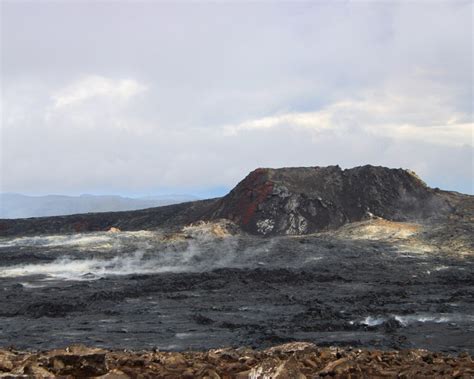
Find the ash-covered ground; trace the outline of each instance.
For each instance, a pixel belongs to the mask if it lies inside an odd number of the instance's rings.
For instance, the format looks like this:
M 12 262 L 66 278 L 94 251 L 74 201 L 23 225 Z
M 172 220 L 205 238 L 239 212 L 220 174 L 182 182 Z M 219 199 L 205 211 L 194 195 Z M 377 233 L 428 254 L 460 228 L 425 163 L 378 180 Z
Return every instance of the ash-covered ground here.
M 247 346 L 262 348 L 289 341 L 309 341 L 321 346 L 352 346 L 382 349 L 419 348 L 447 352 L 474 351 L 474 257 L 425 243 L 422 225 L 373 220 L 349 225 L 337 231 L 304 236 L 264 238 L 229 232 L 229 228 L 208 224 L 185 228 L 182 233 L 168 234 L 161 231 L 100 232 L 82 234 L 0 238 L 0 346 L 14 346 L 21 349 L 49 349 L 77 343 L 108 348 L 179 350 L 212 348 L 224 346 Z

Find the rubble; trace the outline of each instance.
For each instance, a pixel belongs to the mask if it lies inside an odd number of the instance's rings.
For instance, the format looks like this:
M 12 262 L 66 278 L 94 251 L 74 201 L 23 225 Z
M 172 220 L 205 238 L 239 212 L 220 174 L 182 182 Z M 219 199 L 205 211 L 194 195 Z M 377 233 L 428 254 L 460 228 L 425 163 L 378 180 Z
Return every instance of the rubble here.
M 79 377 L 94 377 L 106 379 L 147 378 L 198 378 L 221 379 L 231 378 L 246 379 L 262 379 L 266 378 L 281 379 L 291 378 L 300 379 L 326 377 L 347 378 L 370 377 L 397 378 L 472 378 L 474 374 L 474 363 L 468 353 L 462 353 L 456 356 L 420 350 L 386 351 L 345 348 L 320 347 L 304 342 L 294 342 L 262 350 L 253 350 L 249 348 L 226 348 L 210 350 L 205 352 L 189 351 L 181 352 L 100 350 L 79 346 L 45 352 L 25 352 L 8 349 L 0 350 L 0 377 L 16 378 L 25 377 L 35 378 L 52 377 L 70 378 Z

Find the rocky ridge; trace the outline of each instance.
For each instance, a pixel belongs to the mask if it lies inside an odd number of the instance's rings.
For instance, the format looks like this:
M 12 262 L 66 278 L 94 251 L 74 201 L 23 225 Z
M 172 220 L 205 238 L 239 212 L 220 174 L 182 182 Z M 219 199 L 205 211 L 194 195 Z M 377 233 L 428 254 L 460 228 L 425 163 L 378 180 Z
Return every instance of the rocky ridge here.
M 366 166 L 344 170 L 337 166 L 271 169 L 258 169 L 252 172 L 226 196 L 217 202 L 210 218 L 226 218 L 234 221 L 244 230 L 253 234 L 270 235 L 299 235 L 327 229 L 332 229 L 351 222 L 377 217 L 395 221 L 401 221 L 425 219 L 450 213 L 452 207 L 442 191 L 431 189 L 413 172 L 401 169 L 390 169 L 382 167 Z
M 9 236 L 106 231 L 113 227 L 122 230 L 152 230 L 157 229 L 178 230 L 191 223 L 221 219 L 231 220 L 247 233 L 258 235 L 301 235 L 336 228 L 348 223 L 378 217 L 393 221 L 416 221 L 444 218 L 460 212 L 457 219 L 465 217 L 465 209 L 458 205 L 468 202 L 472 203 L 473 196 L 459 194 L 430 188 L 410 170 L 392 169 L 367 165 L 344 170 L 337 166 L 270 169 L 259 168 L 253 171 L 228 194 L 222 198 L 198 201 L 136 211 L 93 213 L 54 217 L 8 220 L 0 220 L 0 236 Z

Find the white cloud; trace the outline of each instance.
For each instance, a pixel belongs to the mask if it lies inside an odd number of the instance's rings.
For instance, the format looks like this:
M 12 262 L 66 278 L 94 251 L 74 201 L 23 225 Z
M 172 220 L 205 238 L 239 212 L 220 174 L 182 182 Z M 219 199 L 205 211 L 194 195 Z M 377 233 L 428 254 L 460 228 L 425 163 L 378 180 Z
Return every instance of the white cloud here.
M 249 120 L 235 125 L 227 125 L 223 127 L 224 134 L 231 136 L 242 132 L 263 129 L 270 129 L 282 126 L 288 126 L 304 128 L 308 128 L 314 130 L 322 130 L 331 128 L 330 117 L 331 119 L 331 113 L 327 111 L 321 111 L 319 112 L 293 113 L 289 113 L 266 117 L 253 120 Z
M 234 136 L 241 133 L 247 133 L 259 130 L 266 130 L 273 133 L 279 128 L 286 128 L 291 130 L 300 129 L 310 132 L 315 138 L 322 133 L 331 133 L 335 135 L 341 135 L 347 133 L 361 133 L 404 141 L 410 140 L 439 145 L 454 146 L 474 146 L 473 136 L 474 124 L 472 117 L 469 113 L 464 113 L 452 108 L 453 101 L 450 97 L 449 91 L 442 93 L 429 93 L 432 83 L 416 78 L 404 86 L 410 88 L 411 92 L 405 88 L 401 91 L 392 84 L 360 94 L 358 99 L 343 99 L 330 104 L 315 112 L 289 112 L 266 117 L 248 120 L 232 125 L 226 125 L 222 127 L 224 135 Z M 416 88 L 423 88 L 423 94 L 417 93 Z
M 432 144 L 448 146 L 474 146 L 473 132 L 474 128 L 474 123 L 457 123 L 459 124 L 420 126 L 407 124 L 399 125 L 393 125 L 387 124 L 370 126 L 365 129 L 372 134 L 394 138 L 395 140 L 416 141 Z
M 473 144 L 472 139 L 472 2 L 437 2 L 428 6 L 416 2 L 374 4 L 330 1 L 309 3 L 280 3 L 272 7 L 265 3 L 177 5 L 154 2 L 138 7 L 119 1 L 93 7 L 81 1 L 64 8 L 55 3 L 9 2 L 2 17 L 2 125 L 3 135 L 0 147 L 2 190 L 34 193 L 152 191 L 157 188 L 231 187 L 249 171 L 259 166 L 282 166 L 339 164 L 344 167 L 370 163 L 415 169 L 430 185 L 472 193 Z
M 57 91 L 51 96 L 54 101 L 54 108 L 60 108 L 81 103 L 90 99 L 99 97 L 125 101 L 138 94 L 146 90 L 146 86 L 132 79 L 113 79 L 95 75 L 90 75 L 84 77 L 77 81 Z

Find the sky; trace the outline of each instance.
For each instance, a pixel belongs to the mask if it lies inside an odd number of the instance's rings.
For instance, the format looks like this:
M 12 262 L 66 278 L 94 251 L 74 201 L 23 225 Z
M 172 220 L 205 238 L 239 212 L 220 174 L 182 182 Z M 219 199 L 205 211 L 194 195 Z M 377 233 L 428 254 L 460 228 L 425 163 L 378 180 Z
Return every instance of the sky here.
M 473 1 L 398 1 L 234 2 L 40 1 L 1 1 L 1 66 L 0 191 L 30 194 L 117 194 L 131 196 L 170 193 L 186 193 L 206 197 L 221 196 L 256 167 L 313 166 L 339 165 L 344 168 L 368 164 L 415 170 L 430 186 L 472 194 L 474 177 L 473 96 Z

